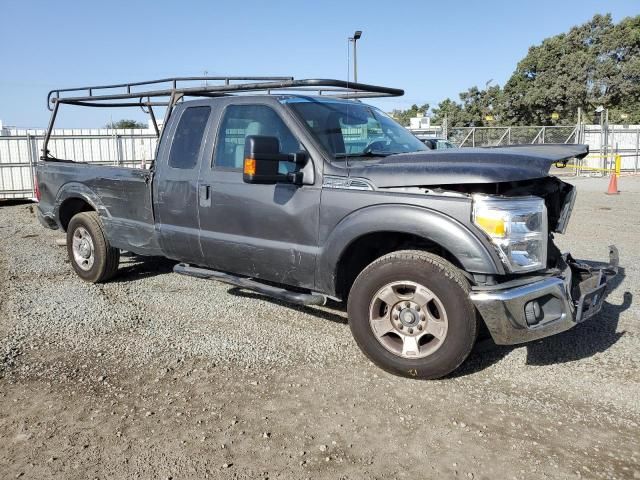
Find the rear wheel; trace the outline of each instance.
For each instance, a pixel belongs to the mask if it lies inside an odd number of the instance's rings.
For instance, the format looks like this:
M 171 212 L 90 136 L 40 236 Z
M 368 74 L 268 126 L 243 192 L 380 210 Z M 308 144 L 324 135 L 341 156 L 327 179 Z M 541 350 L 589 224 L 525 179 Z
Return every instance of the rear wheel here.
M 94 283 L 105 282 L 114 276 L 118 269 L 120 254 L 119 249 L 112 247 L 109 243 L 97 213 L 93 212 L 81 212 L 73 217 L 69 223 L 67 230 L 67 248 L 69 259 L 78 276 L 86 281 Z
M 453 371 L 466 359 L 474 345 L 478 330 L 478 324 L 474 308 L 469 298 L 469 286 L 465 277 L 455 266 L 438 256 L 423 251 L 399 251 L 381 257 L 364 269 L 356 279 L 349 295 L 348 304 L 349 323 L 355 339 L 361 349 L 375 364 L 388 371 L 398 375 L 428 379 L 439 378 Z

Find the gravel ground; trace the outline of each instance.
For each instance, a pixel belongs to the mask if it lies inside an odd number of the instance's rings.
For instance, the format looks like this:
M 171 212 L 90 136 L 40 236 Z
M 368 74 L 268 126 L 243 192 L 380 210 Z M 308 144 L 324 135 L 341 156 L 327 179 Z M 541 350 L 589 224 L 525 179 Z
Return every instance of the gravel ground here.
M 118 278 L 106 285 L 90 285 L 78 280 L 67 261 L 65 249 L 54 244 L 60 234 L 38 226 L 30 204 L 0 204 L 0 478 L 344 478 L 640 478 L 640 336 L 638 298 L 640 287 L 640 178 L 622 177 L 619 196 L 604 196 L 605 179 L 577 179 L 579 196 L 569 230 L 557 243 L 578 258 L 607 261 L 607 244 L 618 244 L 624 269 L 600 316 L 564 334 L 513 349 L 482 341 L 459 371 L 442 381 L 420 382 L 390 376 L 370 364 L 357 349 L 339 304 L 321 308 L 292 307 L 224 284 L 173 275 L 171 261 L 124 257 Z

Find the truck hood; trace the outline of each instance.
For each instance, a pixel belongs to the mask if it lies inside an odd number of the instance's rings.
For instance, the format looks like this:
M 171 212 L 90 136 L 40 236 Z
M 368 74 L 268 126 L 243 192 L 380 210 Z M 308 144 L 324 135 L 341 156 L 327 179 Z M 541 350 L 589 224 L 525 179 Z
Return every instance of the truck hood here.
M 349 159 L 349 176 L 366 178 L 379 188 L 410 186 L 445 185 L 450 184 L 476 184 L 519 181 L 548 176 L 550 168 L 554 163 L 567 161 L 572 158 L 584 158 L 588 153 L 588 145 L 545 144 L 547 145 L 521 145 L 505 147 L 469 148 L 442 150 L 432 150 L 403 154 L 396 154 L 385 157 Z

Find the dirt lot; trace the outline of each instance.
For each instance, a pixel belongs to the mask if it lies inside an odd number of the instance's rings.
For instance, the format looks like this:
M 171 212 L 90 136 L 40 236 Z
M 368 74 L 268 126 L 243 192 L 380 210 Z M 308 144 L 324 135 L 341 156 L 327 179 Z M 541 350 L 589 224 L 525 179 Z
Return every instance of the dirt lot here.
M 515 348 L 496 347 L 489 341 L 481 343 L 458 373 L 442 381 L 422 382 L 393 377 L 372 366 L 358 351 L 339 305 L 321 309 L 292 307 L 223 284 L 173 275 L 170 261 L 124 258 L 118 279 L 101 286 L 85 284 L 73 274 L 64 249 L 53 244 L 60 234 L 37 226 L 30 204 L 0 205 L 0 478 L 200 478 L 488 478 L 640 478 L 640 307 L 640 177 L 620 179 L 621 196 L 605 196 L 606 179 L 578 179 L 579 196 L 568 233 L 558 240 L 563 250 L 571 250 L 576 257 L 605 261 L 610 242 L 620 247 L 623 276 L 600 316 L 562 335 Z

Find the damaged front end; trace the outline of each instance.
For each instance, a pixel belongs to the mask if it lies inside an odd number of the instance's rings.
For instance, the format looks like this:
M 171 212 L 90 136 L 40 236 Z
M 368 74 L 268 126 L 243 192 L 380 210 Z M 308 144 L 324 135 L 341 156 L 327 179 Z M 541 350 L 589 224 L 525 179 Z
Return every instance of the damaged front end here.
M 577 261 L 568 253 L 562 254 L 554 242 L 554 235 L 566 231 L 576 197 L 575 187 L 555 177 L 548 177 L 508 182 L 429 186 L 424 188 L 433 194 L 462 195 L 472 198 L 472 223 L 491 241 L 507 272 L 503 275 L 476 279 L 470 297 L 497 344 L 515 344 L 534 340 L 562 332 L 592 317 L 601 310 L 609 286 L 618 269 L 618 252 L 615 246 L 609 246 L 609 265 L 594 267 Z
M 576 261 L 569 254 L 561 255 L 558 264 L 558 272 L 554 274 L 550 272 L 537 278 L 528 278 L 516 279 L 495 285 L 475 286 L 470 295 L 471 299 L 483 318 L 496 344 L 515 344 L 531 341 L 565 331 L 597 314 L 602 308 L 610 282 L 618 273 L 618 252 L 615 246 L 609 246 L 610 259 L 608 266 L 596 268 Z
M 472 284 L 470 297 L 486 324 L 495 342 L 499 344 L 512 344 L 526 342 L 558 333 L 592 317 L 601 309 L 611 280 L 618 271 L 618 252 L 614 246 L 610 246 L 610 260 L 607 266 L 596 268 L 575 261 L 570 254 L 562 254 L 554 242 L 554 235 L 566 231 L 576 197 L 575 187 L 548 173 L 552 165 L 564 164 L 572 158 L 583 158 L 589 153 L 586 145 L 523 145 L 485 149 L 454 149 L 445 153 L 392 155 L 372 165 L 359 168 L 358 172 L 379 189 L 406 193 L 450 197 L 463 197 L 471 200 L 470 227 L 494 249 L 504 271 L 498 275 L 467 273 Z
M 552 176 L 517 181 L 474 184 L 461 184 L 433 185 L 416 189 L 426 193 L 445 195 L 462 195 L 473 199 L 473 223 L 490 239 L 507 270 L 507 276 L 540 270 L 558 268 L 561 254 L 553 241 L 555 233 L 565 234 L 576 198 L 576 189 L 572 185 Z M 534 254 L 528 263 L 513 261 L 512 256 L 514 252 L 512 247 L 516 247 L 515 254 L 522 260 L 527 260 L 527 254 Z M 401 189 L 407 192 L 411 189 Z
M 474 185 L 447 186 L 449 190 L 454 189 L 460 193 L 468 193 L 474 200 L 473 222 L 490 238 L 509 273 L 486 284 L 478 284 L 472 287 L 471 299 L 483 318 L 496 344 L 517 344 L 549 336 L 567 330 L 600 312 L 607 293 L 607 288 L 618 269 L 618 252 L 615 246 L 609 246 L 609 264 L 603 267 L 594 267 L 577 261 L 568 253 L 562 254 L 554 242 L 554 233 L 565 233 L 576 197 L 575 187 L 555 177 L 548 177 L 514 182 Z

